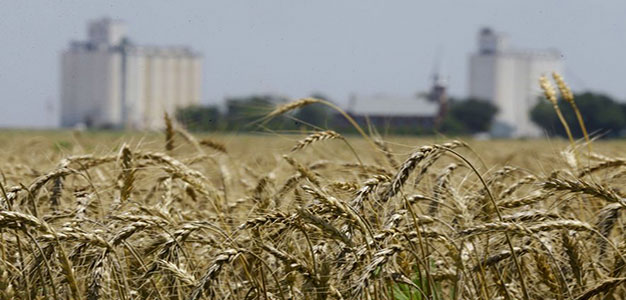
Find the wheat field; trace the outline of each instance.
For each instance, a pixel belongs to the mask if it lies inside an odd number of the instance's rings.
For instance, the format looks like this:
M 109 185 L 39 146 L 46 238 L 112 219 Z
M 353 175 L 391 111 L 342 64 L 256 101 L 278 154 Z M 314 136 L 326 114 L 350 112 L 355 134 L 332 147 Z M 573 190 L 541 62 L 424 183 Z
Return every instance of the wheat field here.
M 190 134 L 174 123 L 165 133 L 47 132 L 0 131 L 0 186 L 0 299 L 578 299 L 621 299 L 626 297 L 624 267 L 626 263 L 625 227 L 621 217 L 626 158 L 621 157 L 624 141 L 594 141 L 592 149 L 581 142 L 573 146 L 561 140 L 496 141 L 455 140 L 446 138 L 346 137 L 331 131 L 291 134 L 227 135 Z

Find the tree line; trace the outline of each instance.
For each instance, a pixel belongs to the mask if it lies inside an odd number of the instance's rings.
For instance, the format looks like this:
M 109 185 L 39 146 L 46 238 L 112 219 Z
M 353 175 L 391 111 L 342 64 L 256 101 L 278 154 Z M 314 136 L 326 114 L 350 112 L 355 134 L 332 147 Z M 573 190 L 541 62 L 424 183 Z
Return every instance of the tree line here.
M 340 122 L 342 117 L 328 107 L 320 104 L 312 104 L 301 108 L 291 113 L 276 118 L 266 123 L 258 122 L 266 115 L 281 103 L 286 103 L 288 99 L 270 95 L 254 95 L 246 97 L 226 98 L 224 110 L 215 105 L 209 105 L 193 106 L 179 109 L 176 113 L 176 119 L 191 131 L 235 131 L 244 132 L 270 130 L 277 131 L 284 131 L 310 130 L 322 128 L 335 130 L 345 134 L 355 133 L 354 128 L 342 126 L 345 122 Z M 488 130 L 497 111 L 496 107 L 490 103 L 474 99 L 452 99 L 448 100 L 447 114 L 442 121 L 434 126 L 414 126 L 414 128 L 396 127 L 376 128 L 388 134 L 431 134 L 440 133 L 456 135 L 472 134 Z M 315 94 L 311 97 L 331 101 L 326 96 Z M 369 124 L 361 121 L 361 126 L 366 129 Z
M 610 138 L 621 137 L 625 135 L 626 119 L 626 104 L 617 101 L 611 97 L 600 93 L 584 92 L 582 93 L 574 94 L 575 101 L 583 117 L 585 125 L 588 131 L 601 138 Z M 567 137 L 566 131 L 556 115 L 551 103 L 544 99 L 531 109 L 530 113 L 532 121 L 543 129 L 549 136 L 556 136 Z M 574 125 L 577 121 L 575 113 L 571 106 L 564 99 L 559 99 L 558 102 L 559 107 L 565 119 L 572 129 L 572 134 L 577 138 L 581 138 L 583 135 L 579 127 Z
M 341 127 L 337 121 L 342 117 L 326 106 L 318 104 L 308 105 L 293 112 L 276 118 L 266 123 L 258 122 L 278 105 L 290 101 L 288 99 L 271 95 L 253 95 L 246 97 L 227 98 L 223 110 L 214 105 L 195 106 L 179 109 L 176 113 L 176 119 L 191 131 L 221 131 L 258 132 L 268 130 L 286 132 L 303 130 L 332 129 L 347 135 L 354 132 L 353 128 Z M 453 98 L 448 101 L 447 112 L 444 119 L 436 126 L 408 128 L 395 128 L 391 127 L 382 129 L 386 134 L 426 134 L 469 135 L 489 131 L 497 113 L 497 107 L 486 101 L 475 99 L 457 99 Z M 588 130 L 603 138 L 619 137 L 626 134 L 626 104 L 619 102 L 604 94 L 586 92 L 575 94 L 576 102 L 584 118 Z M 567 136 L 550 103 L 542 98 L 530 112 L 531 120 L 541 128 L 550 136 Z M 563 100 L 559 100 L 559 106 L 567 122 L 571 124 L 576 124 L 575 112 Z M 323 95 L 315 93 L 312 97 L 332 101 Z M 579 130 L 573 133 L 577 137 L 583 136 Z M 359 124 L 366 129 L 369 124 Z

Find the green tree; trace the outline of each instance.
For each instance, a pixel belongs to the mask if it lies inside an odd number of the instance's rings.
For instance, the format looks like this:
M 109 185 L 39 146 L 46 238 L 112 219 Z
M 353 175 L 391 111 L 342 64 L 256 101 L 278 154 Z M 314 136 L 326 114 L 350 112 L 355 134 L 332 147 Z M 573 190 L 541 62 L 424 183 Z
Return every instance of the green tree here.
M 439 130 L 447 134 L 457 135 L 460 134 L 465 134 L 468 132 L 467 131 L 464 125 L 456 119 L 451 117 L 446 117 L 441 124 Z
M 236 98 L 230 98 L 226 100 L 227 111 L 225 116 L 226 124 L 226 129 L 231 130 L 255 131 L 261 129 L 255 125 L 260 125 L 256 123 L 273 110 L 276 106 L 287 102 L 287 99 L 270 95 L 252 95 L 252 96 Z M 283 115 L 274 118 L 268 122 L 263 124 L 264 127 L 274 130 L 281 129 L 293 129 L 295 121 L 289 119 Z
M 582 115 L 588 131 L 591 132 L 601 133 L 603 137 L 613 137 L 620 136 L 626 125 L 626 105 L 618 103 L 610 97 L 602 94 L 586 92 L 581 94 L 575 94 L 575 101 Z M 546 131 L 550 135 L 566 136 L 566 132 L 555 113 L 552 105 L 543 98 L 531 111 L 531 120 Z M 567 122 L 572 130 L 572 134 L 578 138 L 582 137 L 582 133 L 573 110 L 569 104 L 563 100 L 559 100 L 558 104 Z
M 448 113 L 442 124 L 441 130 L 445 132 L 458 134 L 461 133 L 475 133 L 489 131 L 498 108 L 489 102 L 475 99 L 470 99 L 462 101 L 451 99 Z
M 219 129 L 222 118 L 218 108 L 214 106 L 191 106 L 189 107 L 181 108 L 177 110 L 175 115 L 177 120 L 189 130 L 194 131 L 210 131 Z

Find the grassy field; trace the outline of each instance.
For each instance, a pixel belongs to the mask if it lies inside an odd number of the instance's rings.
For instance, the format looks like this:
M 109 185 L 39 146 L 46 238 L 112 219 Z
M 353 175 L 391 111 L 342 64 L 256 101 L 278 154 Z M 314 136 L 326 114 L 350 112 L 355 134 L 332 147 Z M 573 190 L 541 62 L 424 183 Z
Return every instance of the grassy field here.
M 620 213 L 625 204 L 621 190 L 625 178 L 624 141 L 598 141 L 572 149 L 565 140 L 514 140 L 482 141 L 429 138 L 392 137 L 370 141 L 320 132 L 305 139 L 306 135 L 222 135 L 190 134 L 179 128 L 171 133 L 76 132 L 66 131 L 0 131 L 0 165 L 2 190 L 0 196 L 0 299 L 623 299 L 626 295 L 624 268 L 626 261 L 625 227 Z

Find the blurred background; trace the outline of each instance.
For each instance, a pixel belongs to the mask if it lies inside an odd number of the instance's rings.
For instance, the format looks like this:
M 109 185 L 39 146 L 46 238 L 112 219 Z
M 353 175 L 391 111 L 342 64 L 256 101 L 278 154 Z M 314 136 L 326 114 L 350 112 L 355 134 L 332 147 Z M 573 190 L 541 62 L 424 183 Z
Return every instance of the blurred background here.
M 626 63 L 623 58 L 626 43 L 626 3 L 622 1 L 534 1 L 514 2 L 492 1 L 284 1 L 187 1 L 183 3 L 160 1 L 4 1 L 0 3 L 0 105 L 0 125 L 4 128 L 79 128 L 145 130 L 160 129 L 165 111 L 189 128 L 198 131 L 246 131 L 279 130 L 283 132 L 329 128 L 345 132 L 353 130 L 336 112 L 314 104 L 266 124 L 266 129 L 250 125 L 276 106 L 301 97 L 323 98 L 336 104 L 362 124 L 370 125 L 387 134 L 441 134 L 515 138 L 565 134 L 550 105 L 542 96 L 537 78 L 558 71 L 572 88 L 590 131 L 601 137 L 623 137 L 626 126 Z M 565 117 L 575 123 L 575 115 L 564 105 Z

